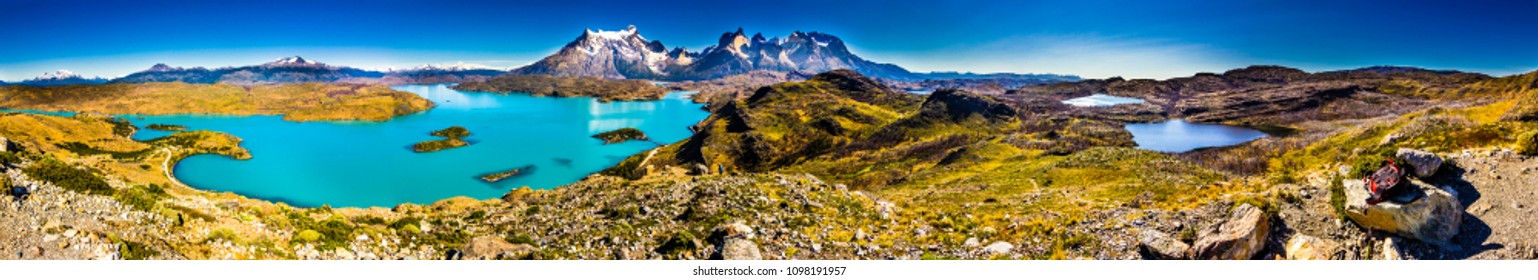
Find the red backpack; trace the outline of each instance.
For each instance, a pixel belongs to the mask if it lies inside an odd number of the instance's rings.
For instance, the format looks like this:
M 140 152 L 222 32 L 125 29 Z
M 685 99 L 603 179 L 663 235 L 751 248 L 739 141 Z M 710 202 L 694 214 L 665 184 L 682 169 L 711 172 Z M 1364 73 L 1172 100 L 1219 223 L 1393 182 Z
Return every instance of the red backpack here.
M 1393 189 L 1402 183 L 1405 172 L 1397 166 L 1393 159 L 1388 159 L 1385 165 L 1375 172 L 1364 178 L 1364 182 L 1369 193 L 1369 198 L 1365 201 L 1369 205 L 1374 205 L 1384 200 L 1383 194 L 1389 190 Z

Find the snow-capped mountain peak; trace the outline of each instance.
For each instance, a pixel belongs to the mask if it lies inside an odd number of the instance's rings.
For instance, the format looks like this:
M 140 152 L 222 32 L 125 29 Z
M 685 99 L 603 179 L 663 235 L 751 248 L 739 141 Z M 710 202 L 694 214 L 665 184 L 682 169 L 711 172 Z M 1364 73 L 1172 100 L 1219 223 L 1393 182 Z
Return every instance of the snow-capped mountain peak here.
M 585 31 L 586 37 L 590 40 L 612 40 L 616 41 L 621 40 L 625 40 L 628 38 L 637 34 L 637 30 L 634 25 L 630 25 L 626 28 L 619 31 L 607 31 L 601 30 L 594 31 L 590 29 Z M 640 39 L 644 41 L 644 37 Z
M 19 83 L 25 85 L 44 86 L 75 84 L 99 84 L 108 81 L 102 77 L 85 78 L 71 71 L 62 69 L 52 72 L 44 73 L 33 79 L 23 81 Z
M 304 65 L 324 65 L 318 62 L 307 60 L 299 56 L 295 56 L 291 57 L 285 57 L 263 65 L 270 66 L 281 66 Z
M 81 78 L 81 76 L 71 71 L 62 69 L 52 72 L 44 73 L 36 78 L 35 80 L 59 80 L 73 78 Z

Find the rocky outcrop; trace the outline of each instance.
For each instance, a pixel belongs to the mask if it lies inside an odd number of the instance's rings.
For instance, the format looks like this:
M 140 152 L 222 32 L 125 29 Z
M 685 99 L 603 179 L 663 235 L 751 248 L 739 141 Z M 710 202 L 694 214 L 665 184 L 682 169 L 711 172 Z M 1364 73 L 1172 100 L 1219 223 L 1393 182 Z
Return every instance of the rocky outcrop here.
M 1446 190 L 1411 179 L 1403 190 L 1385 194 L 1387 200 L 1370 206 L 1365 202 L 1369 195 L 1361 180 L 1348 180 L 1343 181 L 1346 195 L 1345 209 L 1346 217 L 1359 225 L 1371 229 L 1385 231 L 1398 235 L 1435 244 L 1447 244 L 1458 233 L 1463 215 L 1462 206 L 1456 195 Z
M 1190 250 L 1190 246 L 1171 236 L 1163 232 L 1151 229 L 1147 229 L 1139 232 L 1139 251 L 1144 259 L 1157 259 L 1170 260 L 1187 259 Z
M 711 240 L 717 242 L 717 254 L 716 259 L 731 260 L 758 260 L 762 259 L 762 255 L 756 243 L 752 240 L 755 235 L 752 228 L 740 222 L 735 222 L 730 224 L 719 226 L 713 232 Z
M 1221 222 L 1208 227 L 1199 233 L 1193 249 L 1193 257 L 1198 259 L 1221 260 L 1244 260 L 1253 258 L 1264 246 L 1270 231 L 1270 216 L 1259 208 L 1249 204 L 1240 204 L 1232 210 L 1229 218 Z
M 954 122 L 960 122 L 972 116 L 980 116 L 986 119 L 1006 119 L 1015 117 L 1017 113 L 1015 109 L 1009 106 L 985 96 L 974 94 L 964 91 L 952 89 L 943 89 L 930 94 L 922 106 L 920 114 L 933 117 L 942 117 Z
M 1435 154 L 1428 152 L 1413 149 L 1401 148 L 1396 151 L 1395 158 L 1401 162 L 1410 166 L 1414 172 L 1415 176 L 1421 178 L 1427 178 L 1435 174 L 1443 163 L 1443 159 Z
M 513 244 L 499 238 L 488 236 L 482 236 L 470 240 L 470 244 L 465 246 L 465 259 L 480 260 L 494 260 L 519 259 L 529 255 L 529 253 L 534 252 L 534 247 L 527 244 Z
M 1286 258 L 1290 260 L 1328 260 L 1337 259 L 1336 255 L 1340 250 L 1340 246 L 1333 241 L 1329 240 L 1301 234 L 1294 234 L 1287 242 L 1284 249 Z

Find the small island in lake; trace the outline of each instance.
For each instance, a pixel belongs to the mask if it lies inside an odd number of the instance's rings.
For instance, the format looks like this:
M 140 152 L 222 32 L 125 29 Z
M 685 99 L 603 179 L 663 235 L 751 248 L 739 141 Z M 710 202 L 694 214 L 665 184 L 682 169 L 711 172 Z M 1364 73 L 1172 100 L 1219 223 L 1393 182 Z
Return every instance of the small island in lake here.
M 603 140 L 607 144 L 619 143 L 632 140 L 650 140 L 648 136 L 638 129 L 627 127 L 597 134 L 591 137 Z
M 436 131 L 431 132 L 430 135 L 448 138 L 463 138 L 472 134 L 465 128 L 460 126 L 451 126 L 451 127 Z
M 515 176 L 521 175 L 533 170 L 533 165 L 528 165 L 523 167 L 522 167 L 500 172 L 493 173 L 481 176 L 479 178 L 484 181 L 489 183 L 493 183 Z
M 187 127 L 182 125 L 160 124 L 149 124 L 145 126 L 146 129 L 164 131 L 182 131 L 187 129 Z
M 430 135 L 447 138 L 445 139 L 425 141 L 414 144 L 411 148 L 418 153 L 433 152 L 447 149 L 467 146 L 470 144 L 461 138 L 472 135 L 466 128 L 459 126 L 451 126 L 451 127 L 436 131 L 431 132 Z

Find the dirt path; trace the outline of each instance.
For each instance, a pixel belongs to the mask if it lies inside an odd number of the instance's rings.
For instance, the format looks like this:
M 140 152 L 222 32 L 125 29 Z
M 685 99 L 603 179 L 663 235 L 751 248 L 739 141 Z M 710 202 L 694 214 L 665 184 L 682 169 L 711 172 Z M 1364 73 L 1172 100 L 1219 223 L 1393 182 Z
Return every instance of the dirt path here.
M 188 186 L 180 182 L 177 178 L 173 176 L 172 171 L 170 164 L 171 159 L 174 157 L 175 152 L 168 148 L 162 148 L 160 151 L 166 152 L 166 157 L 163 161 L 162 165 L 163 171 L 166 177 L 174 184 L 180 186 L 186 187 Z
M 1451 164 L 1444 165 L 1451 173 L 1434 183 L 1445 186 L 1450 186 L 1456 191 L 1467 212 L 1458 235 L 1454 240 L 1461 250 L 1446 253 L 1443 257 L 1452 258 L 1487 259 L 1538 259 L 1538 218 L 1534 209 L 1538 203 L 1538 157 L 1525 156 L 1506 150 L 1472 150 L 1446 155 Z

